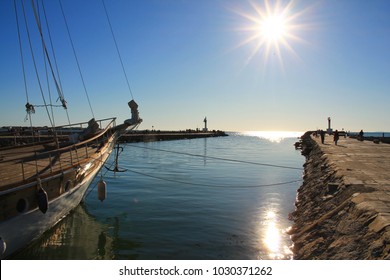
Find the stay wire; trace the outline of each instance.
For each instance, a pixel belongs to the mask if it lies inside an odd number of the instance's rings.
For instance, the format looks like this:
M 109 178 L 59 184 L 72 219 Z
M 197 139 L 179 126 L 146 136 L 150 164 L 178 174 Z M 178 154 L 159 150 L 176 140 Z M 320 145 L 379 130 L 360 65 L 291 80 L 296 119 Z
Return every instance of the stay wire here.
M 133 95 L 128 78 L 128 77 L 126 73 L 122 58 L 120 53 L 116 38 L 114 33 L 110 19 L 108 13 L 104 0 L 102 0 L 102 2 L 106 16 L 111 32 L 116 48 L 117 52 L 122 68 L 125 78 L 127 83 L 128 89 L 132 98 L 133 99 L 134 99 Z
M 47 67 L 47 63 L 45 57 L 45 43 L 42 36 L 42 42 L 43 60 L 46 77 L 47 88 L 49 97 L 50 104 L 47 104 L 50 106 L 52 119 L 53 119 L 53 128 L 55 128 L 55 121 L 54 112 L 52 104 L 52 97 L 50 84 L 49 80 L 49 76 Z M 39 7 L 39 3 L 37 3 L 37 7 L 39 22 L 41 22 L 41 16 Z M 42 4 L 43 6 L 43 1 Z M 47 21 L 46 24 L 47 26 Z
M 136 145 L 126 144 L 126 146 L 134 147 L 144 149 L 152 150 L 170 153 L 185 155 L 189 156 L 205 158 L 231 162 L 241 163 L 255 165 L 271 167 L 278 168 L 288 169 L 299 170 L 303 170 L 302 168 L 287 166 L 279 165 L 264 163 L 254 162 L 241 160 L 224 158 L 219 157 L 202 155 L 189 153 L 185 152 L 180 152 L 162 149 L 138 146 Z
M 29 103 L 29 99 L 27 83 L 26 76 L 25 66 L 24 62 L 23 51 L 20 33 L 19 18 L 17 10 L 17 7 L 16 0 L 14 0 L 14 5 L 16 21 L 17 29 L 18 33 L 18 37 L 20 53 L 21 58 L 22 68 L 24 83 L 25 92 L 27 103 L 28 105 Z M 31 129 L 32 127 L 32 125 L 31 112 L 28 112 L 30 124 Z
M 45 20 L 47 28 L 48 36 L 49 36 L 49 40 L 52 52 L 52 54 L 54 61 L 54 65 L 56 70 L 59 86 L 63 97 L 64 99 L 63 92 L 64 92 L 59 71 L 57 60 L 52 38 L 48 20 L 44 3 L 44 0 L 41 0 L 41 3 Z M 66 107 L 65 110 L 67 117 L 68 123 L 71 124 L 71 123 L 68 110 Z
M 46 56 L 47 61 L 50 67 L 51 73 L 60 99 L 64 108 L 66 109 L 66 102 L 63 94 L 57 80 L 51 61 L 43 34 L 42 25 L 35 6 L 34 0 L 31 0 L 31 2 L 33 9 L 34 14 L 38 28 L 41 38 L 44 51 L 44 53 Z
M 83 86 L 87 99 L 89 105 L 93 118 L 95 118 L 93 110 L 91 104 L 89 96 L 86 85 L 84 79 L 81 69 L 78 59 L 73 41 L 71 35 L 70 31 L 65 14 L 62 4 L 61 0 L 59 0 L 59 2 L 61 10 L 65 24 L 70 42 L 72 47 L 73 52 L 81 79 Z
M 39 8 L 39 4 L 37 2 L 37 8 L 35 5 L 34 0 L 31 0 L 31 3 L 33 10 L 35 18 L 41 38 L 43 48 L 44 56 L 45 57 L 46 56 L 45 64 L 46 74 L 47 75 L 46 61 L 48 62 L 50 69 L 51 74 L 60 100 L 62 104 L 62 106 L 65 110 L 67 115 L 68 121 L 70 125 L 70 121 L 69 116 L 67 109 L 67 104 L 63 93 L 54 71 L 54 70 L 45 40 L 44 39 L 42 25 L 39 14 L 36 9 Z M 52 120 L 53 118 L 52 125 L 52 126 L 55 131 L 54 117 L 53 110 L 52 112 Z M 50 88 L 49 87 L 49 92 L 50 101 L 51 103 L 51 97 Z M 46 110 L 48 111 L 47 107 Z M 49 84 L 48 82 L 48 88 Z M 43 1 L 42 4 L 43 6 Z M 53 108 L 52 106 L 51 109 Z
M 35 58 L 29 30 L 27 22 L 26 14 L 24 5 L 23 1 L 21 1 L 23 12 L 23 13 L 25 24 L 26 31 L 29 43 L 30 49 L 31 54 L 35 71 L 42 98 L 44 103 L 46 107 L 46 111 L 48 116 L 49 122 L 50 120 L 51 127 L 53 127 L 53 122 L 50 116 L 50 114 L 48 110 L 46 100 L 44 95 L 42 86 L 38 71 L 38 70 Z M 34 7 L 33 5 L 33 9 L 35 9 L 35 5 Z M 34 5 L 33 0 L 32 3 Z
M 44 2 L 44 0 L 41 0 L 41 3 L 45 20 L 49 37 L 50 47 L 51 45 L 52 54 L 54 59 L 54 63 L 57 74 L 59 85 L 61 89 L 62 93 L 63 91 L 62 83 L 61 81 L 61 77 L 59 73 L 59 70 L 57 60 L 52 38 L 50 29 L 47 16 L 45 7 Z

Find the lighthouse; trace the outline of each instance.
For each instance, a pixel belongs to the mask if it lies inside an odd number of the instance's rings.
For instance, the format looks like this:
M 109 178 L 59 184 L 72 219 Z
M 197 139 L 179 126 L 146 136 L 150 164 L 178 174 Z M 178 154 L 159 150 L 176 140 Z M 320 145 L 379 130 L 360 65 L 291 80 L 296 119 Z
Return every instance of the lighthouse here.
M 332 133 L 331 123 L 331 119 L 332 118 L 328 117 L 328 127 L 327 131 L 330 136 Z
M 208 131 L 207 124 L 207 118 L 205 117 L 203 121 L 205 124 L 204 128 L 203 129 L 204 132 L 207 132 Z

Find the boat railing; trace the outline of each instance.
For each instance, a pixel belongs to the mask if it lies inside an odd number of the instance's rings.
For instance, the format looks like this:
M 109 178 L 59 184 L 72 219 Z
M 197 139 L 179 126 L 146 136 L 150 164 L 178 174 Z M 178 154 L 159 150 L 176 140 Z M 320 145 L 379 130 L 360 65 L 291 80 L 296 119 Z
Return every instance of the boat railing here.
M 82 132 L 80 131 L 84 130 L 88 126 L 88 122 L 80 122 L 78 123 L 73 123 L 71 124 L 53 127 L 36 127 L 32 128 L 14 127 L 8 129 L 9 131 L 5 130 L 1 132 L 0 138 L 1 140 L 0 147 L 7 148 L 14 146 L 23 145 L 33 145 L 37 143 L 44 142 L 49 142 L 56 138 L 59 140 L 63 140 L 68 138 L 70 134 Z M 99 124 L 99 128 L 102 129 L 106 127 L 116 120 L 115 116 L 110 118 L 106 118 L 97 120 L 95 121 Z
M 82 122 L 65 125 L 54 127 L 58 134 L 59 133 L 68 132 L 66 133 L 78 132 L 81 130 L 85 129 L 88 125 L 89 123 L 88 121 L 86 122 Z M 99 125 L 100 128 L 103 129 L 103 127 L 106 127 L 116 120 L 115 116 L 111 118 L 108 118 L 96 120 L 96 121 Z M 108 122 L 110 124 L 102 125 Z
M 19 179 L 15 176 L 9 180 L 0 180 L 0 187 L 10 186 L 14 183 L 20 184 L 21 180 L 25 183 L 36 180 L 36 178 L 44 178 L 54 174 L 64 172 L 69 169 L 77 167 L 87 161 L 92 155 L 97 153 L 111 137 L 114 132 L 112 129 L 115 125 L 115 118 L 100 120 L 100 126 L 104 121 L 108 121 L 104 129 L 99 130 L 95 135 L 77 143 L 70 143 L 60 148 L 58 142 L 44 145 L 35 150 L 33 149 L 25 153 L 7 153 L 6 157 L 10 160 L 3 159 L 4 166 L 6 166 L 5 161 L 12 162 L 13 170 L 9 171 L 19 175 Z

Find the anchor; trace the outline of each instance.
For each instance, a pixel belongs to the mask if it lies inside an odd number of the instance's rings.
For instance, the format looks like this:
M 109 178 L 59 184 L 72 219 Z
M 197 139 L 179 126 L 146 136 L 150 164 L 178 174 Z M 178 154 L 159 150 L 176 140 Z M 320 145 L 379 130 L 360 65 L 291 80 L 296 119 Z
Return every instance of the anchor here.
M 118 162 L 119 154 L 123 152 L 123 147 L 120 147 L 118 142 L 117 145 L 115 149 L 116 153 L 115 158 L 115 167 L 112 169 L 111 169 L 106 166 L 105 167 L 106 169 L 115 173 L 118 172 L 124 172 L 128 170 L 126 169 L 124 169 L 120 170 L 118 166 Z

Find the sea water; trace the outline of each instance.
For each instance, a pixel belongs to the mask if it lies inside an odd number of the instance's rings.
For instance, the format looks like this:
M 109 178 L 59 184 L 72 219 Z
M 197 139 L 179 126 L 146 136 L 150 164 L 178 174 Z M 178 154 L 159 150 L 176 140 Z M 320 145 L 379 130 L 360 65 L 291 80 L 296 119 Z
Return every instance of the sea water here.
M 124 172 L 112 173 L 105 167 L 91 185 L 83 203 L 39 239 L 13 258 L 18 259 L 134 259 L 143 260 L 150 259 L 163 260 L 170 259 L 191 260 L 204 259 L 233 260 L 272 259 L 292 259 L 290 236 L 284 231 L 292 224 L 287 217 L 293 210 L 297 190 L 302 182 L 304 157 L 293 147 L 301 133 L 271 133 L 249 132 L 244 133 L 229 133 L 228 137 L 126 144 L 120 151 L 118 169 Z M 102 203 L 97 196 L 97 183 L 101 178 L 107 183 L 107 197 Z M 105 165 L 113 169 L 116 155 L 114 151 Z

